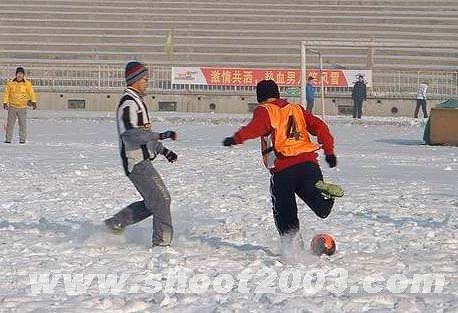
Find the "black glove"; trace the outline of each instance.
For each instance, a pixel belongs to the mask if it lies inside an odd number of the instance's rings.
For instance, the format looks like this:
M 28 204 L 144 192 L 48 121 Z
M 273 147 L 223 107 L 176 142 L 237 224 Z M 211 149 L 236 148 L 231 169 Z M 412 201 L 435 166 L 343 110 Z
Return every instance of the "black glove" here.
M 35 110 L 37 109 L 37 103 L 35 102 L 31 102 L 31 105 L 34 111 Z
M 176 161 L 177 161 L 178 156 L 172 151 L 167 149 L 164 149 L 163 155 L 164 155 L 167 160 L 171 163 L 172 163 Z
M 233 137 L 229 137 L 225 138 L 223 142 L 223 146 L 231 146 L 236 144 L 236 143 Z
M 3 106 L 5 110 L 8 110 L 8 104 L 6 103 L 4 103 Z
M 331 155 L 326 155 L 325 159 L 327 163 L 328 163 L 330 168 L 333 168 L 337 166 L 337 159 L 335 155 L 333 154 Z
M 172 131 L 166 131 L 159 134 L 159 139 L 162 140 L 169 138 L 173 140 L 176 140 L 177 134 L 176 136 L 176 132 Z

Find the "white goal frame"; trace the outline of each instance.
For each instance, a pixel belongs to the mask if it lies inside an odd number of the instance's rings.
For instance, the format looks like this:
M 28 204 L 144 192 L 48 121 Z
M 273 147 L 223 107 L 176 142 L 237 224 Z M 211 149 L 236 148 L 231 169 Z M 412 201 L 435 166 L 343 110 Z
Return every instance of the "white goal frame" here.
M 303 41 L 300 43 L 301 57 L 300 84 L 300 95 L 301 103 L 304 104 L 305 100 L 306 74 L 307 66 L 306 61 L 307 53 L 315 54 L 319 56 L 320 62 L 320 75 L 323 75 L 323 48 L 329 48 L 350 47 L 359 48 L 363 47 L 382 48 L 418 48 L 419 44 L 410 42 L 383 40 L 344 40 L 340 41 L 326 40 L 314 40 L 312 41 Z M 426 48 L 437 48 L 458 50 L 458 42 L 430 41 L 421 42 L 421 47 Z M 322 117 L 325 121 L 325 105 L 323 81 L 322 77 L 320 77 L 321 84 L 321 95 Z

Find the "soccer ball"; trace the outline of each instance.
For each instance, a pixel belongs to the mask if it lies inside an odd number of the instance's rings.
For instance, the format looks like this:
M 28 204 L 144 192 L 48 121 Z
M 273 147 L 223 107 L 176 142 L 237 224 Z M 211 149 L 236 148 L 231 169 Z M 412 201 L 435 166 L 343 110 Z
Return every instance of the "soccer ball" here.
M 336 250 L 336 245 L 334 240 L 332 236 L 328 234 L 318 234 L 313 237 L 313 238 L 311 242 L 311 249 L 314 254 L 319 256 L 323 254 L 330 255 L 334 254 Z

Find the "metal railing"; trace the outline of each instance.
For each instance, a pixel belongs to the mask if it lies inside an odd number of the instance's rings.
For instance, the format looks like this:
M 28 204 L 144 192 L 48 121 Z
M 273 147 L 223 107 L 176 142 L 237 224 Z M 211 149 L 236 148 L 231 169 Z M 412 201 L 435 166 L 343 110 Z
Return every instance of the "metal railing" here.
M 33 82 L 35 89 L 43 91 L 70 92 L 108 92 L 119 91 L 125 87 L 124 70 L 123 66 L 119 64 L 104 64 L 96 65 L 80 64 L 68 65 L 56 64 L 44 65 L 25 65 L 27 76 Z M 370 90 L 371 96 L 383 98 L 411 98 L 415 96 L 419 83 L 426 80 L 429 86 L 428 91 L 428 97 L 437 99 L 452 98 L 458 98 L 458 71 L 382 71 L 373 70 L 373 86 Z M 177 85 L 171 85 L 171 66 L 148 65 L 152 90 L 156 92 L 175 92 L 221 94 L 251 94 L 255 93 L 255 87 L 213 86 Z M 14 76 L 14 72 L 18 64 L 0 64 L 0 85 L 2 89 L 6 81 Z M 327 96 L 349 96 L 352 88 L 326 88 Z M 281 88 L 284 93 L 286 88 Z

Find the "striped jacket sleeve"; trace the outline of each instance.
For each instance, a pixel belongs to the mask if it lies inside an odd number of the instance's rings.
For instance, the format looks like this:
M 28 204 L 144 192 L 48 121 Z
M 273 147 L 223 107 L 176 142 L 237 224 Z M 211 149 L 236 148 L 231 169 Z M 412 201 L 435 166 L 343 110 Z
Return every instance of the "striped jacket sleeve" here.
M 120 126 L 119 129 L 120 135 L 124 142 L 130 146 L 138 146 L 146 144 L 152 141 L 157 141 L 160 137 L 159 133 L 152 131 L 143 127 L 138 127 L 137 104 L 132 100 L 128 100 L 121 104 L 119 109 L 118 122 Z

